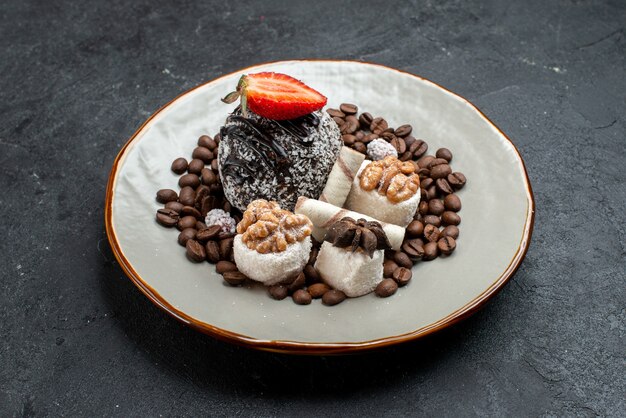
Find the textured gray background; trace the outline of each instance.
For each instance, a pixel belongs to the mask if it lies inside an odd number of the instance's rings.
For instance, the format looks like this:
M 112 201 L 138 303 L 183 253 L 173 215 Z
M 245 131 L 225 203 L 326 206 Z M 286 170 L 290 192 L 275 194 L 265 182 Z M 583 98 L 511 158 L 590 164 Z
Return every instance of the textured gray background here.
M 4 1 L 0 5 L 0 190 L 0 338 L 0 416 L 81 415 L 85 416 L 248 415 L 405 415 L 626 416 L 625 341 L 626 79 L 625 1 L 504 1 L 358 2 L 307 1 L 296 7 L 291 2 L 135 1 Z M 103 208 L 106 181 L 114 157 L 129 136 L 157 108 L 181 92 L 212 78 L 261 61 L 308 57 L 357 59 L 385 64 L 424 76 L 470 99 L 513 139 L 526 161 L 538 204 L 535 233 L 528 256 L 512 282 L 479 313 L 458 326 L 425 340 L 371 354 L 348 357 L 302 358 L 257 352 L 221 343 L 188 329 L 157 309 L 128 281 L 113 258 L 104 233 Z

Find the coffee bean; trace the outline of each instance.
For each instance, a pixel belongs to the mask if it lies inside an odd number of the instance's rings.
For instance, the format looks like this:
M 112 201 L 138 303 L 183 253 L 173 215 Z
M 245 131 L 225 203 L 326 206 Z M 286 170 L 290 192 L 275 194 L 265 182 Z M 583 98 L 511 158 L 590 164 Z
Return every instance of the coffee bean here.
M 219 240 L 219 249 L 220 259 L 224 260 L 228 260 L 230 257 L 231 252 L 233 248 L 233 245 L 234 239 L 231 235 L 231 237 Z
M 440 232 L 439 228 L 434 225 L 430 224 L 427 224 L 424 229 L 424 238 L 430 242 L 435 242 L 438 240 L 440 236 Z
M 461 203 L 461 199 L 455 194 L 448 194 L 444 199 L 444 205 L 446 209 L 452 211 L 456 212 L 460 211 L 462 206 Z
M 419 189 L 420 195 L 420 200 L 427 203 L 428 198 L 428 194 L 426 189 L 421 188 Z
M 423 222 L 428 225 L 432 225 L 438 228 L 441 224 L 441 219 L 439 216 L 430 214 L 423 217 Z
M 174 173 L 178 174 L 182 174 L 186 171 L 188 167 L 188 163 L 186 159 L 181 157 L 174 160 L 171 165 L 171 169 Z
M 221 133 L 219 132 L 217 132 L 213 137 L 214 141 L 218 144 L 218 147 L 221 140 Z
M 340 110 L 336 109 L 327 109 L 326 111 L 330 116 L 334 118 L 335 117 L 340 118 L 342 119 L 346 117 L 346 114 Z
M 371 133 L 366 135 L 365 136 L 362 140 L 363 143 L 366 144 L 374 140 L 379 138 L 379 135 L 375 133 Z
M 436 157 L 445 159 L 448 163 L 452 160 L 453 156 L 450 150 L 446 148 L 441 148 L 436 151 Z
M 400 287 L 405 286 L 410 281 L 412 277 L 412 273 L 410 269 L 409 268 L 399 267 L 401 268 L 396 269 L 393 274 L 393 278 Z
M 186 248 L 186 254 L 189 259 L 194 262 L 201 262 L 205 260 L 206 256 L 205 248 L 201 244 L 196 241 L 192 239 L 188 239 L 185 246 Z
M 429 164 L 436 158 L 431 155 L 425 155 L 423 156 L 417 160 L 417 162 L 420 168 L 428 168 Z
M 413 263 L 407 254 L 403 252 L 399 251 L 394 254 L 394 258 L 393 258 L 399 267 L 411 268 L 413 264 Z
M 428 145 L 424 140 L 418 139 L 411 144 L 409 149 L 412 153 L 414 158 L 422 158 L 427 151 L 428 149 Z M 425 168 L 427 167 L 420 164 L 420 166 Z
M 340 106 L 340 110 L 347 115 L 353 115 L 357 113 L 358 112 L 358 108 L 356 105 L 348 103 L 342 103 Z
M 437 190 L 435 185 L 433 185 L 427 189 L 426 192 L 427 199 L 429 200 L 433 199 L 437 197 Z
M 206 241 L 205 247 L 207 260 L 211 263 L 216 263 L 221 260 L 220 259 L 220 254 L 218 244 L 216 241 L 211 241 L 211 240 L 207 242 Z
M 195 227 L 197 231 L 201 231 L 208 228 L 207 227 L 206 224 L 202 221 L 197 221 Z
M 357 138 L 355 135 L 349 134 L 344 134 L 343 136 L 342 134 L 342 139 L 345 145 L 348 146 L 352 145 L 356 142 Z
M 340 128 L 340 132 L 343 134 L 352 134 L 356 132 L 359 127 L 359 123 L 357 118 L 355 116 L 351 115 L 346 117 L 345 122 Z
M 307 264 L 304 268 L 303 272 L 304 272 L 306 279 L 306 283 L 310 285 L 311 284 L 317 283 L 321 281 L 320 275 L 319 274 L 315 267 L 309 264 Z
M 390 143 L 396 150 L 398 154 L 403 154 L 406 150 L 406 145 L 403 139 L 401 138 L 395 137 Z
M 203 168 L 200 175 L 201 177 L 201 182 L 205 185 L 209 185 L 214 184 L 217 180 L 217 178 L 215 174 L 211 169 L 207 168 Z
M 459 172 L 455 172 L 448 175 L 447 179 L 450 185 L 455 189 L 461 189 L 466 183 L 466 178 L 464 174 Z
M 184 216 L 178 221 L 177 228 L 182 231 L 183 230 L 189 228 L 194 228 L 196 223 L 196 218 L 193 216 Z
M 304 273 L 300 272 L 293 280 L 288 286 L 289 293 L 293 293 L 299 289 L 302 289 L 306 284 L 306 278 Z
M 333 289 L 326 292 L 322 297 L 322 304 L 329 306 L 333 306 L 338 304 L 342 302 L 346 299 L 346 295 L 342 291 Z
M 447 160 L 446 160 L 442 158 L 435 158 L 429 163 L 428 167 L 432 172 L 433 167 L 438 166 L 436 165 L 448 164 Z
M 418 212 L 423 216 L 427 215 L 429 209 L 429 205 L 428 201 L 421 200 L 418 206 Z
M 446 178 L 452 172 L 450 166 L 447 164 L 440 164 L 430 168 L 431 176 L 433 179 Z
M 416 170 L 417 174 L 420 176 L 420 180 L 425 180 L 423 179 L 429 178 L 430 174 L 430 170 L 426 168 L 419 168 L 419 166 L 416 167 L 418 167 Z
M 404 137 L 404 140 L 407 146 L 407 147 L 411 153 L 412 154 L 414 153 L 411 151 L 410 150 L 411 145 L 416 142 L 416 138 L 414 136 L 410 135 Z
M 456 242 L 454 238 L 447 236 L 443 236 L 445 237 L 440 238 L 437 244 L 439 250 L 442 254 L 447 255 L 451 254 L 455 249 L 456 247 Z
M 395 137 L 394 131 L 395 132 L 394 128 L 390 127 L 388 127 L 381 132 L 381 136 L 382 136 L 388 133 L 394 134 Z
M 395 134 L 400 137 L 405 137 L 411 134 L 412 130 L 412 126 L 408 124 L 404 124 L 395 129 Z
M 365 154 L 367 150 L 367 149 L 366 145 L 362 142 L 357 142 L 353 145 L 353 149 L 361 153 Z
M 216 197 L 211 195 L 208 195 L 203 198 L 201 203 L 201 207 L 200 211 L 202 216 L 205 217 L 209 211 L 216 208 L 218 203 Z
M 447 225 L 441 232 L 441 237 L 445 236 L 453 238 L 456 240 L 458 237 L 460 232 L 458 227 L 454 225 Z
M 452 211 L 445 211 L 442 215 L 442 220 L 444 224 L 449 225 L 459 225 L 461 221 L 461 217 L 456 213 Z
M 374 118 L 373 117 L 369 112 L 363 112 L 359 117 L 359 121 L 361 125 L 361 126 L 365 127 L 370 126 Z
M 199 184 L 200 186 L 200 180 L 197 174 L 185 174 L 179 178 L 178 185 L 182 188 L 188 186 L 194 188 L 196 188 Z
M 408 236 L 413 237 L 418 237 L 422 235 L 424 229 L 424 225 L 421 221 L 417 220 L 415 220 L 410 222 L 406 229 L 406 232 Z
M 181 211 L 184 206 L 182 203 L 174 201 L 171 201 L 165 204 L 165 208 L 168 209 L 172 210 L 180 214 Z
M 454 191 L 448 182 L 445 178 L 438 178 L 435 183 L 437 189 L 442 195 L 446 195 L 452 193 Z
M 164 208 L 157 210 L 156 219 L 159 224 L 165 227 L 172 227 L 178 224 L 179 217 L 178 213 L 173 210 Z
M 434 180 L 431 178 L 426 178 L 420 181 L 420 188 L 425 189 L 425 190 L 429 188 L 434 184 Z
M 423 246 L 424 244 L 422 240 L 418 238 L 408 240 L 403 243 L 401 248 L 404 253 L 406 253 L 409 258 L 413 261 L 418 261 L 423 255 Z
M 276 300 L 281 300 L 285 299 L 288 295 L 288 290 L 286 286 L 278 284 L 279 285 L 275 285 L 268 287 L 268 292 L 271 297 Z
M 222 260 L 222 261 L 217 262 L 216 267 L 216 272 L 220 274 L 231 271 L 238 271 L 237 266 L 233 263 L 229 261 Z
M 311 296 L 315 299 L 321 298 L 324 294 L 330 290 L 330 288 L 327 284 L 323 283 L 316 283 L 311 285 L 310 284 L 307 289 Z
M 196 233 L 196 229 L 192 228 L 186 228 L 181 231 L 178 237 L 178 243 L 182 246 L 186 246 L 187 241 L 190 239 L 195 239 Z
M 314 248 L 313 248 L 310 253 L 309 259 L 307 263 L 308 264 L 313 266 L 317 258 L 319 251 L 318 249 Z
M 393 140 L 398 138 L 392 132 L 388 132 L 384 131 L 380 134 L 381 138 L 382 138 L 391 143 L 392 139 Z
M 178 199 L 178 195 L 177 194 L 174 190 L 170 189 L 162 189 L 156 192 L 156 200 L 161 203 L 167 203 L 172 201 L 176 201 Z
M 214 155 L 212 151 L 207 148 L 203 147 L 197 147 L 193 150 L 192 154 L 192 158 L 195 159 L 199 159 L 203 161 L 205 163 L 210 163 L 214 157 Z
M 226 283 L 232 286 L 239 286 L 243 284 L 244 284 L 247 279 L 247 276 L 246 276 L 242 273 L 238 271 L 228 271 L 224 273 L 223 274 L 223 278 Z
M 406 151 L 398 157 L 400 161 L 407 161 L 411 160 L 412 156 L 413 155 L 409 152 L 411 151 Z
M 445 208 L 443 202 L 439 199 L 433 199 L 428 202 L 429 206 L 429 213 L 433 215 L 439 216 L 444 212 Z
M 213 159 L 211 162 L 211 168 L 216 174 L 219 170 L 218 165 L 218 163 L 217 159 Z
M 394 270 L 398 268 L 398 266 L 396 262 L 392 260 L 388 259 L 385 259 L 383 266 L 383 276 L 386 277 L 391 277 L 393 273 Z
M 224 240 L 230 238 L 234 238 L 236 234 L 237 233 L 229 232 L 231 231 L 227 232 L 221 231 L 220 232 L 218 235 L 218 239 L 220 240 Z
M 202 160 L 198 159 L 192 159 L 189 163 L 187 171 L 192 174 L 200 175 L 204 167 L 204 163 Z
M 340 117 L 334 116 L 336 117 L 332 117 L 332 118 L 341 130 L 341 128 L 345 123 L 345 119 L 344 119 L 341 117 Z
M 365 136 L 365 134 L 361 129 L 354 134 L 356 138 L 356 140 L 361 141 L 362 141 Z
M 186 186 L 181 189 L 179 197 L 180 204 L 181 203 L 186 206 L 193 206 L 194 204 L 195 196 L 195 192 L 193 188 L 189 186 Z
M 198 210 L 191 206 L 183 206 L 182 210 L 180 211 L 180 215 L 185 216 L 192 216 L 197 219 L 201 218 L 201 214 Z
M 200 231 L 196 234 L 196 239 L 200 242 L 205 242 L 209 240 L 213 240 L 217 238 L 218 235 L 221 231 L 221 227 L 218 225 L 211 225 Z
M 297 290 L 293 293 L 292 298 L 295 303 L 299 305 L 308 305 L 312 302 L 312 297 L 306 290 L 300 289 L 298 290 Z
M 437 258 L 438 254 L 438 247 L 436 242 L 429 242 L 425 244 L 424 249 L 424 254 L 422 258 L 423 261 L 429 261 L 434 259 Z
M 217 146 L 217 142 L 209 136 L 207 135 L 204 135 L 200 136 L 197 142 L 197 145 L 203 147 L 208 148 L 209 150 L 213 150 L 218 147 Z
M 386 120 L 380 117 L 378 117 L 373 119 L 370 125 L 370 131 L 373 133 L 379 134 L 380 135 L 384 130 L 388 128 L 388 124 Z
M 205 197 L 209 196 L 211 192 L 209 187 L 205 185 L 201 185 L 196 188 L 195 192 L 194 203 L 194 207 L 200 211 L 201 213 L 202 209 L 202 203 L 205 198 Z
M 383 280 L 379 283 L 375 289 L 375 294 L 379 297 L 385 298 L 395 294 L 398 288 L 398 285 L 395 280 L 391 279 L 392 278 L 388 278 Z

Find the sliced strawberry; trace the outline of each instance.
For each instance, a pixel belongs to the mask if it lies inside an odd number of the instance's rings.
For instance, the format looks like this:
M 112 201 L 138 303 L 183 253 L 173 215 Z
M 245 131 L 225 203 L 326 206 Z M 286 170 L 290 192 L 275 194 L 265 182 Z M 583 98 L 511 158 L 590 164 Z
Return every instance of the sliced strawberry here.
M 236 91 L 229 94 L 221 100 L 226 103 L 233 103 L 237 98 L 241 97 L 242 112 L 246 113 L 247 108 L 263 117 L 275 120 L 286 120 L 300 117 L 322 108 L 327 102 L 327 98 L 298 80 L 285 74 L 269 72 L 263 72 L 254 74 L 244 75 L 240 78 Z

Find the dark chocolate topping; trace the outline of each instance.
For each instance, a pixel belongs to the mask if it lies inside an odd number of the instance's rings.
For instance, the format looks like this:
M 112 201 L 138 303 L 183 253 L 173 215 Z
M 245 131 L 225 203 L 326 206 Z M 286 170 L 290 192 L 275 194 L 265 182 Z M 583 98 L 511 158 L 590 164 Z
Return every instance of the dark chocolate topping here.
M 355 220 L 349 217 L 345 217 L 331 225 L 326 234 L 324 240 L 333 244 L 333 246 L 341 248 L 349 248 L 354 253 L 359 247 L 372 258 L 374 251 L 390 249 L 391 246 L 381 224 L 375 221 L 367 221 L 364 219 Z

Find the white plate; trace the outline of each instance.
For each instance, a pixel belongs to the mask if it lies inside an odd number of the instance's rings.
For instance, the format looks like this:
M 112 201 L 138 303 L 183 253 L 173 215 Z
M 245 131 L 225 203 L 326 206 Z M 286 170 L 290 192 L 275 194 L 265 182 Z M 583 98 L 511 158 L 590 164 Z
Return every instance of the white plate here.
M 228 341 L 267 350 L 318 354 L 349 352 L 377 347 L 414 339 L 445 327 L 472 313 L 503 286 L 517 269 L 527 250 L 532 230 L 534 210 L 532 192 L 522 159 L 511 141 L 469 102 L 437 85 L 414 75 L 378 65 L 357 62 L 308 60 L 269 63 L 241 70 L 192 89 L 173 100 L 149 118 L 120 151 L 109 178 L 105 215 L 108 236 L 117 259 L 130 278 L 153 302 L 178 319 L 206 333 Z M 371 294 L 328 308 L 317 301 L 307 306 L 297 306 L 289 300 L 277 301 L 270 299 L 262 288 L 234 288 L 225 286 L 210 263 L 193 264 L 186 260 L 183 248 L 176 243 L 177 230 L 160 227 L 155 221 L 155 212 L 161 206 L 154 199 L 156 191 L 163 188 L 177 189 L 177 177 L 169 168 L 175 157 L 190 156 L 199 135 L 216 133 L 234 106 L 224 104 L 219 100 L 234 88 L 241 73 L 272 71 L 290 74 L 326 95 L 331 108 L 345 102 L 356 103 L 361 110 L 386 117 L 391 127 L 409 123 L 414 127 L 414 135 L 427 141 L 432 152 L 442 146 L 454 152 L 453 169 L 465 173 L 468 184 L 459 194 L 463 202 L 461 230 L 456 251 L 449 257 L 416 264 L 413 269 L 413 281 L 390 298 L 382 299 Z

